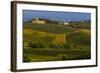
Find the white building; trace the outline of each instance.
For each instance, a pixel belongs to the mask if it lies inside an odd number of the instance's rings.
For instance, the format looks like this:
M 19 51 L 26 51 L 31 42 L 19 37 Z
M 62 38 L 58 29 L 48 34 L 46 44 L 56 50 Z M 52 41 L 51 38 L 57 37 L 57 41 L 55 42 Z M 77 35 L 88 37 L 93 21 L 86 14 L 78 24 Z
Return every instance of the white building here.
M 37 19 L 33 19 L 32 22 L 33 23 L 43 24 L 47 22 L 43 19 L 35 18 Z
M 69 25 L 69 23 L 68 22 L 64 22 L 64 25 Z

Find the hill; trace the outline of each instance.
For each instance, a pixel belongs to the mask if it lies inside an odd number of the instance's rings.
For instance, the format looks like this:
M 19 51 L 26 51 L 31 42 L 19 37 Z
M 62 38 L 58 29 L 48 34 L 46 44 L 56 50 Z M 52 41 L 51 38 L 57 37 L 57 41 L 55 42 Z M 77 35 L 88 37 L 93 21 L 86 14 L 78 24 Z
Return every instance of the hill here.
M 24 23 L 23 26 L 23 62 L 30 62 L 47 61 L 52 61 L 69 60 L 75 60 L 86 59 L 90 59 L 91 57 L 91 32 L 90 28 L 87 28 L 87 24 L 90 27 L 89 23 L 85 24 L 86 23 L 82 23 L 82 26 L 81 23 L 77 23 L 77 24 L 72 23 L 68 25 L 59 24 L 51 23 L 53 24 L 49 23 L 44 23 L 43 25 L 34 23 Z M 84 26 L 86 27 L 83 27 Z

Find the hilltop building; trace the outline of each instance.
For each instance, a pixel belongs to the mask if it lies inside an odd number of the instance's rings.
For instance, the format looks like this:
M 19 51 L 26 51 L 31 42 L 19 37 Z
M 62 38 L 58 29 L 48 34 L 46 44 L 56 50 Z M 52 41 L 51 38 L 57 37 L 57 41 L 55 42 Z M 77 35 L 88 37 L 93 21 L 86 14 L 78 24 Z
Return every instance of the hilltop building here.
M 34 18 L 36 19 L 32 19 L 32 23 L 39 24 L 43 24 L 47 23 L 58 24 L 69 25 L 69 22 L 57 21 L 48 19 L 38 18 Z
M 69 25 L 69 22 L 64 22 L 64 25 Z
M 33 23 L 43 24 L 46 23 L 46 20 L 41 18 L 35 18 L 37 19 L 33 19 L 32 22 Z

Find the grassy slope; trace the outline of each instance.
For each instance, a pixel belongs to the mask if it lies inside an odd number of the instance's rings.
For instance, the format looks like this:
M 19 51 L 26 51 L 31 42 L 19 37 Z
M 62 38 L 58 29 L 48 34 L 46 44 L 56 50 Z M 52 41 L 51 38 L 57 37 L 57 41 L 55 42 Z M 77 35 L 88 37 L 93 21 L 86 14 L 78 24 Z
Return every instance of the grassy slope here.
M 66 42 L 65 38 L 65 34 L 57 34 L 44 32 L 31 29 L 24 29 L 23 32 L 24 32 L 23 37 L 24 35 L 24 40 L 27 42 L 34 41 L 38 41 L 39 39 L 40 38 L 44 36 L 50 35 L 48 36 L 54 36 L 56 38 L 52 41 L 54 42 L 61 43 L 65 43 Z

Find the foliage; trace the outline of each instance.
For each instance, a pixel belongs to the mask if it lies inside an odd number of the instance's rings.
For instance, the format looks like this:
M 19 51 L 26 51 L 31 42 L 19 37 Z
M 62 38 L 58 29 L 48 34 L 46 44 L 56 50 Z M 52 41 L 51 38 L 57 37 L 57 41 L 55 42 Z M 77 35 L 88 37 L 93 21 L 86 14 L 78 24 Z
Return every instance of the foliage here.
M 90 39 L 90 34 L 88 34 L 80 31 L 69 35 L 68 36 L 70 37 L 65 37 L 69 39 L 67 40 L 70 45 L 72 46 L 73 44 L 73 47 L 77 47 L 86 46 L 90 46 L 91 42 L 90 44 L 91 40 Z
M 33 23 L 27 24 L 28 23 L 24 24 L 24 28 L 26 28 L 40 31 L 52 33 L 57 33 L 55 34 L 60 33 L 65 33 L 68 32 L 66 33 L 72 32 L 75 30 L 71 28 L 73 27 L 68 26 L 66 27 L 65 25 L 55 24 L 31 24 Z M 59 29 L 60 29 L 60 30 L 59 31 Z
M 83 49 L 79 50 L 75 49 L 55 49 L 51 48 L 53 49 L 38 48 L 24 48 L 23 50 L 24 52 L 23 59 L 24 57 L 23 61 L 25 62 L 29 62 L 30 60 L 30 62 L 45 61 L 52 61 L 67 60 L 75 60 L 86 59 L 90 59 L 91 57 L 91 52 L 90 51 L 92 50 L 88 49 Z M 26 56 L 26 60 L 25 58 Z

